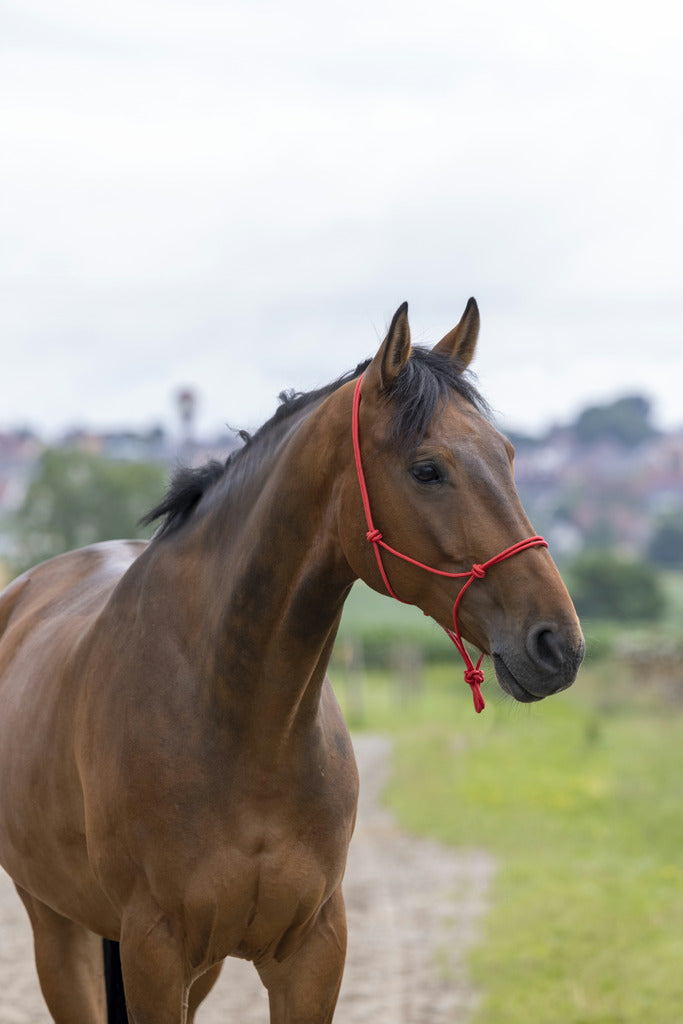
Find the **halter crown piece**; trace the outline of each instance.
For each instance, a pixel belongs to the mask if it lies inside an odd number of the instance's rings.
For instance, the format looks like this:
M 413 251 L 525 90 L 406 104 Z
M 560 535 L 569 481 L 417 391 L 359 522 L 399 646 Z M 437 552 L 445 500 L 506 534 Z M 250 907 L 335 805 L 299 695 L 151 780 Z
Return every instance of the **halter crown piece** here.
M 367 525 L 366 540 L 372 544 L 381 577 L 389 595 L 404 604 L 410 604 L 395 593 L 390 583 L 382 559 L 381 548 L 400 559 L 428 572 L 444 577 L 466 579 L 453 605 L 453 618 L 454 628 L 444 630 L 456 647 L 465 664 L 464 679 L 471 688 L 475 710 L 478 714 L 485 708 L 485 702 L 480 689 L 484 674 L 480 667 L 484 654 L 480 654 L 478 661 L 474 664 L 463 642 L 458 623 L 458 610 L 465 593 L 475 580 L 483 580 L 489 568 L 529 548 L 541 546 L 548 548 L 547 540 L 540 536 L 529 537 L 505 549 L 481 564 L 474 564 L 470 570 L 465 572 L 449 572 L 433 568 L 398 551 L 385 542 L 381 532 L 375 527 L 372 517 L 368 492 L 362 465 L 360 446 L 359 412 L 361 397 L 362 374 L 355 386 L 352 417 L 352 437 L 357 474 Z

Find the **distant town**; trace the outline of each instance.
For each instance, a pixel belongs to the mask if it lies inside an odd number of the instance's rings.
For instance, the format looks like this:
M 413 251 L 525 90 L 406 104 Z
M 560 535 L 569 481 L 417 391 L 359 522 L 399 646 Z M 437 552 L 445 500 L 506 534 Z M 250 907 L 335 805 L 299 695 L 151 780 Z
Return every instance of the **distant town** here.
M 673 432 L 661 432 L 652 427 L 650 402 L 640 396 L 631 396 L 606 405 L 586 408 L 573 423 L 556 427 L 540 438 L 512 437 L 516 445 L 515 472 L 517 487 L 535 527 L 548 538 L 556 556 L 568 558 L 587 548 L 609 548 L 624 556 L 650 558 L 663 531 L 680 534 L 683 543 L 683 427 Z M 680 567 L 682 556 L 672 553 L 671 566 Z M 667 564 L 666 557 L 654 559 Z

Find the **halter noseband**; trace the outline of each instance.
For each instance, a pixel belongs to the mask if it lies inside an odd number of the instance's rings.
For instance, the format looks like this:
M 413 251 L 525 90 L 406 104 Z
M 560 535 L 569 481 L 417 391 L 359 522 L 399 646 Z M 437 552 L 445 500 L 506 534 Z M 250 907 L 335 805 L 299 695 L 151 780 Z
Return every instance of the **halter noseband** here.
M 419 568 L 439 576 L 451 578 L 462 578 L 466 580 L 456 598 L 453 609 L 454 628 L 445 630 L 459 652 L 465 664 L 464 679 L 471 688 L 476 712 L 480 713 L 486 707 L 480 687 L 485 675 L 480 667 L 484 654 L 480 656 L 475 666 L 462 640 L 458 620 L 458 610 L 464 594 L 475 580 L 484 578 L 489 568 L 529 548 L 540 546 L 548 547 L 547 541 L 541 536 L 529 537 L 505 549 L 482 564 L 474 564 L 468 572 L 449 572 L 433 568 L 398 551 L 385 542 L 381 532 L 374 526 L 367 487 L 362 465 L 360 442 L 359 411 L 361 398 L 362 374 L 355 385 L 352 419 L 352 436 L 356 468 L 367 526 L 366 539 L 372 544 L 381 577 L 389 595 L 404 604 L 411 604 L 399 597 L 392 588 L 382 561 L 381 549 Z

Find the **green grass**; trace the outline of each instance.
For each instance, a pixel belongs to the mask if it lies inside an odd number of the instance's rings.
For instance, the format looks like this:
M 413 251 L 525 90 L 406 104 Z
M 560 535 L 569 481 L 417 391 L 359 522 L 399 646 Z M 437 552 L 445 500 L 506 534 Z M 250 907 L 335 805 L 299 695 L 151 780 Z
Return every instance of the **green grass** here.
M 349 710 L 360 726 L 392 733 L 395 739 L 394 773 L 385 797 L 405 829 L 454 845 L 486 849 L 495 855 L 499 866 L 490 910 L 471 960 L 472 975 L 484 997 L 475 1024 L 643 1024 L 679 1024 L 683 1017 L 683 711 L 623 684 L 608 658 L 589 664 L 570 693 L 525 708 L 497 695 L 491 667 L 485 689 L 488 705 L 482 716 L 475 716 L 455 651 L 450 665 L 427 668 L 424 689 L 406 696 L 381 673 L 372 673 L 364 687 L 362 705 Z M 341 676 L 335 681 L 342 703 L 347 698 Z

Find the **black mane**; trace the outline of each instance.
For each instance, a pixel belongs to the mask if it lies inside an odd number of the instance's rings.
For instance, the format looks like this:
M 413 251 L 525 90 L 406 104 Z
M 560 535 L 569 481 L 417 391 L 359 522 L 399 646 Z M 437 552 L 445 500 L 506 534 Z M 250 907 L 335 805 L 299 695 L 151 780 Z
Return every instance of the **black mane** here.
M 438 408 L 450 391 L 454 391 L 483 414 L 488 416 L 488 406 L 459 361 L 418 346 L 412 349 L 411 356 L 386 394 L 386 400 L 391 410 L 390 417 L 389 444 L 400 449 L 412 448 L 419 444 Z M 369 364 L 367 360 L 329 385 L 309 392 L 283 391 L 279 396 L 280 404 L 272 417 L 261 426 L 253 436 L 244 431 L 238 431 L 244 446 L 232 453 L 223 464 L 215 459 L 197 468 L 182 467 L 176 471 L 168 490 L 162 501 L 145 515 L 140 522 L 144 526 L 164 517 L 156 536 L 166 535 L 186 522 L 201 499 L 217 482 L 228 474 L 244 455 L 272 433 L 277 426 L 298 412 L 323 400 L 349 381 L 361 375 Z

